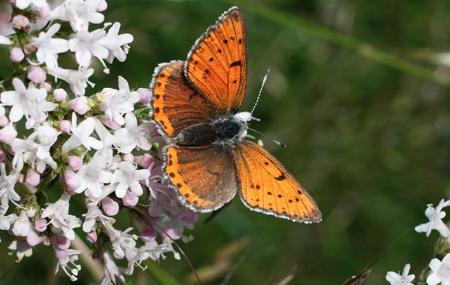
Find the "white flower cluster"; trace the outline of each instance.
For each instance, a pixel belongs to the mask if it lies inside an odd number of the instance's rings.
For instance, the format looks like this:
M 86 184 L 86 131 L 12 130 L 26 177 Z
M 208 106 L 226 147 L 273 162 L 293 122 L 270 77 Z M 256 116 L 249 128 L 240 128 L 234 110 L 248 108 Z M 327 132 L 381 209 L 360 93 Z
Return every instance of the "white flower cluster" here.
M 436 230 L 445 241 L 446 245 L 450 245 L 450 231 L 447 225 L 443 221 L 447 213 L 443 209 L 450 206 L 450 200 L 446 200 L 442 199 L 439 204 L 434 208 L 433 205 L 427 205 L 427 209 L 425 210 L 425 214 L 428 219 L 428 222 L 415 227 L 415 231 L 419 233 L 425 233 L 428 238 L 433 230 Z M 450 285 L 450 252 L 447 252 L 442 259 L 434 258 L 429 262 L 429 270 L 427 270 L 427 276 L 425 281 L 427 285 L 434 285 L 439 284 L 446 285 Z M 409 275 L 410 264 L 406 264 L 401 275 L 394 272 L 388 272 L 386 276 L 387 281 L 392 285 L 412 285 L 415 278 L 414 274 Z
M 121 76 L 118 80 L 118 89 L 106 88 L 90 96 L 86 96 L 88 86 L 95 86 L 89 80 L 94 73 L 93 64 L 98 61 L 102 64 L 104 72 L 108 73 L 107 64 L 116 60 L 125 61 L 133 37 L 129 34 L 119 34 L 120 23 L 104 24 L 103 12 L 107 7 L 106 0 L 65 0 L 53 7 L 45 0 L 10 0 L 13 9 L 1 11 L 4 22 L 0 22 L 0 45 L 7 46 L 14 69 L 13 75 L 0 81 L 0 230 L 8 232 L 13 240 L 8 248 L 15 253 L 18 261 L 31 255 L 36 245 L 52 246 L 57 260 L 57 271 L 62 269 L 74 282 L 81 267 L 78 263 L 80 251 L 72 247 L 72 241 L 78 237 L 73 229 L 81 228 L 95 249 L 94 255 L 104 264 L 105 274 L 102 284 L 123 282 L 123 274 L 132 274 L 135 266 L 142 267 L 141 262 L 150 258 L 156 260 L 171 252 L 179 259 L 172 242 L 183 237 L 183 229 L 193 227 L 197 215 L 179 204 L 175 194 L 164 181 L 160 161 L 149 154 L 158 152 L 152 141 L 157 135 L 150 116 L 150 93 L 148 89 L 131 90 L 127 81 Z M 124 229 L 117 228 L 115 216 L 122 210 L 129 212 L 131 227 Z M 74 200 L 84 201 L 85 213 L 79 217 L 70 211 Z M 117 260 L 124 260 L 129 265 L 124 269 L 115 264 Z M 60 66 L 62 61 L 67 66 L 77 66 L 76 70 Z

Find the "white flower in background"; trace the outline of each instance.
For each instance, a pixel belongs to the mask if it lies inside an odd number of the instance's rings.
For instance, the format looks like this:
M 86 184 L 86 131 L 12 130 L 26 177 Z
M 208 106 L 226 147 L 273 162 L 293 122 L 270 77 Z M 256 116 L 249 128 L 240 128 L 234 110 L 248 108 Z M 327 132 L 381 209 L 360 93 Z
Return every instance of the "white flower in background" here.
M 6 231 L 10 229 L 10 228 L 14 223 L 17 219 L 17 215 L 15 214 L 11 214 L 6 216 L 4 215 L 0 215 L 0 230 L 4 230 Z
M 90 136 L 94 132 L 95 124 L 95 118 L 89 117 L 77 125 L 77 117 L 75 113 L 72 113 L 72 119 L 71 124 L 72 122 L 71 130 L 72 134 L 70 138 L 63 144 L 62 149 L 63 153 L 66 153 L 75 148 L 81 145 L 85 147 L 87 150 L 94 149 L 99 149 L 103 146 L 102 142 Z
M 0 193 L 1 207 L 3 214 L 7 211 L 8 207 L 8 203 L 11 202 L 17 205 L 17 202 L 20 201 L 20 197 L 15 190 L 15 186 L 18 180 L 18 173 L 14 171 L 8 175 L 6 172 L 6 168 L 4 163 L 0 163 Z
M 92 159 L 86 164 L 82 166 L 80 170 L 76 173 L 80 184 L 75 190 L 76 193 L 81 193 L 85 191 L 86 196 L 92 199 L 95 199 L 101 197 L 103 193 L 103 188 L 105 184 L 110 183 L 112 174 L 106 170 L 106 163 L 104 163 L 112 158 L 108 158 L 106 153 L 102 153 L 98 154 L 96 153 Z
M 148 150 L 152 147 L 148 139 L 150 136 L 150 124 L 146 123 L 139 125 L 138 124 L 136 117 L 133 113 L 128 113 L 125 117 L 125 128 L 122 128 L 116 131 L 114 135 L 116 140 L 116 144 L 119 148 L 119 151 L 123 153 L 130 153 L 134 148 L 138 147 L 144 150 Z
M 90 67 L 92 57 L 95 57 L 106 67 L 103 60 L 107 58 L 109 53 L 107 49 L 102 45 L 98 42 L 107 34 L 103 29 L 97 29 L 97 30 L 90 32 L 86 30 L 81 30 L 77 32 L 69 42 L 69 46 L 71 51 L 75 53 L 76 60 L 80 67 Z
M 5 106 L 12 106 L 11 110 L 9 114 L 9 119 L 13 122 L 17 122 L 25 116 L 27 120 L 26 125 L 28 129 L 33 127 L 37 123 L 43 122 L 47 116 L 47 112 L 54 110 L 56 108 L 56 104 L 46 101 L 47 93 L 45 89 L 38 89 L 31 83 L 28 89 L 27 89 L 22 81 L 17 78 L 13 78 L 13 85 L 16 91 L 5 91 L 0 94 L 0 99 Z
M 130 112 L 134 111 L 134 105 L 140 100 L 140 96 L 138 92 L 134 91 L 130 91 L 128 82 L 122 77 L 119 75 L 118 82 L 119 89 L 106 88 L 102 90 L 102 92 L 98 94 L 98 98 L 101 103 L 99 108 L 106 113 L 107 118 L 119 125 L 123 125 L 125 122 L 123 115 Z
M 0 45 L 11 45 L 12 43 L 12 42 L 8 37 L 1 35 L 0 36 Z
M 48 205 L 44 210 L 40 218 L 48 218 L 50 223 L 54 229 L 62 233 L 70 240 L 75 240 L 75 233 L 73 229 L 81 226 L 81 221 L 75 216 L 69 214 L 69 202 L 71 197 L 68 193 L 63 193 L 59 199 L 54 203 Z
M 54 24 L 50 26 L 47 32 L 41 32 L 38 37 L 31 38 L 31 44 L 37 48 L 36 56 L 39 63 L 45 63 L 48 68 L 58 68 L 57 58 L 58 60 L 58 54 L 66 52 L 69 50 L 69 43 L 66 39 L 54 38 L 52 37 L 60 30 L 61 26 L 60 24 Z
M 397 273 L 392 271 L 388 272 L 386 276 L 386 280 L 392 285 L 413 285 L 412 281 L 416 278 L 414 274 L 409 275 L 410 268 L 410 264 L 406 264 L 401 275 Z
M 100 40 L 100 44 L 109 50 L 109 54 L 106 60 L 110 63 L 114 62 L 113 61 L 115 57 L 121 62 L 125 62 L 128 48 L 127 45 L 131 43 L 134 39 L 132 35 L 127 33 L 128 34 L 123 34 L 119 35 L 120 23 L 115 22 L 108 31 L 107 35 Z
M 65 81 L 69 84 L 71 89 L 75 94 L 79 96 L 83 96 L 88 85 L 88 82 L 91 86 L 95 85 L 89 81 L 89 77 L 93 75 L 94 71 L 92 68 L 81 68 L 78 70 L 65 69 L 56 67 L 58 68 L 49 69 L 49 73 L 57 79 L 61 79 Z
M 137 170 L 136 166 L 130 162 L 124 161 L 118 164 L 118 169 L 114 173 L 112 177 L 111 184 L 115 186 L 115 193 L 118 198 L 123 198 L 129 189 L 138 196 L 140 196 L 144 193 L 141 184 L 138 182 L 146 179 L 151 175 L 148 169 Z
M 440 233 L 442 237 L 450 237 L 450 231 L 447 226 L 442 220 L 446 216 L 446 212 L 442 211 L 442 209 L 450 205 L 450 200 L 446 201 L 443 198 L 435 209 L 431 204 L 427 205 L 427 209 L 425 210 L 425 214 L 429 221 L 430 222 L 419 225 L 415 227 L 416 232 L 422 233 L 423 231 L 428 237 L 432 230 L 436 230 Z
M 15 3 L 16 7 L 22 10 L 28 8 L 30 5 L 36 7 L 34 8 L 39 8 L 43 7 L 47 5 L 47 1 L 45 0 L 15 0 Z
M 71 26 L 74 31 L 87 30 L 90 23 L 99 24 L 103 22 L 104 18 L 103 14 L 98 12 L 98 8 L 102 5 L 104 0 L 66 0 L 53 10 L 50 15 L 50 19 L 56 19 L 65 21 L 69 22 Z
M 443 285 L 450 285 L 450 253 L 448 253 L 440 262 L 440 260 L 436 258 L 432 259 L 429 265 L 431 272 L 428 276 L 426 280 L 427 284 L 430 285 L 442 284 Z

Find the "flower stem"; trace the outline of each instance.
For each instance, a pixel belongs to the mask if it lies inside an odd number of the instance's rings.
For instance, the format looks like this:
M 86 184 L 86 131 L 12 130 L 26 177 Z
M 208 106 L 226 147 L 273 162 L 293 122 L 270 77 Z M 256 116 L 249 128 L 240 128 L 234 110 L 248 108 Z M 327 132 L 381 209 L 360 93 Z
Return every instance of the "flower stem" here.
M 104 275 L 102 267 L 98 261 L 96 261 L 92 258 L 92 254 L 88 247 L 85 244 L 77 234 L 71 244 L 72 244 L 73 248 L 74 248 L 80 251 L 80 255 L 82 262 L 86 265 L 85 267 L 89 270 L 91 274 L 96 280 L 96 281 L 100 281 Z
M 383 51 L 372 46 L 355 38 L 310 21 L 298 15 L 292 15 L 277 10 L 260 3 L 256 3 L 250 0 L 225 0 L 246 9 L 251 12 L 259 15 L 279 24 L 320 39 L 337 45 L 343 48 L 351 50 L 368 59 L 385 65 L 404 73 L 436 83 L 445 87 L 450 88 L 450 78 L 435 73 L 435 71 L 400 58 L 390 53 Z

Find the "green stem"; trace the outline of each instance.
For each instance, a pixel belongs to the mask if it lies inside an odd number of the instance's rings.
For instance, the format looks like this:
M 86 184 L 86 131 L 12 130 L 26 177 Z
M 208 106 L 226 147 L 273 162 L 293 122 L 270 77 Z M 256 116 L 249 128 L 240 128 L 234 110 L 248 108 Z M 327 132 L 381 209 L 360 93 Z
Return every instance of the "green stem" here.
M 283 26 L 289 27 L 295 30 L 334 44 L 353 51 L 368 59 L 385 65 L 404 73 L 420 78 L 431 81 L 446 87 L 450 89 L 450 78 L 437 74 L 432 70 L 417 64 L 407 61 L 387 52 L 378 49 L 370 45 L 352 37 L 335 31 L 331 29 L 305 19 L 297 15 L 292 15 L 277 10 L 260 3 L 256 3 L 248 0 L 225 0 L 231 2 L 253 13 L 257 14 Z

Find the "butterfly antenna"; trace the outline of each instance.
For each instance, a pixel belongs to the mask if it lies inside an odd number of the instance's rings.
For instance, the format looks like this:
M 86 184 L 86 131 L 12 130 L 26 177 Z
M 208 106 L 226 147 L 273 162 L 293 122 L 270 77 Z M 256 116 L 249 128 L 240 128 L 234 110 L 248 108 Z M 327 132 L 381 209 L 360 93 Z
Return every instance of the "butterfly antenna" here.
M 246 127 L 249 128 L 247 129 L 254 132 L 260 135 L 265 139 L 270 141 L 279 146 L 283 148 L 286 148 L 286 145 L 282 142 L 278 140 L 271 136 L 265 134 L 257 130 L 250 127 Z
M 270 72 L 270 68 L 269 70 L 268 68 L 265 74 L 260 88 L 258 94 L 256 101 L 250 113 L 253 114 L 254 110 L 255 110 L 257 105 L 259 102 L 262 91 L 267 80 Z

